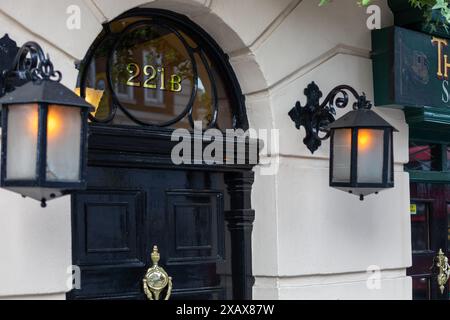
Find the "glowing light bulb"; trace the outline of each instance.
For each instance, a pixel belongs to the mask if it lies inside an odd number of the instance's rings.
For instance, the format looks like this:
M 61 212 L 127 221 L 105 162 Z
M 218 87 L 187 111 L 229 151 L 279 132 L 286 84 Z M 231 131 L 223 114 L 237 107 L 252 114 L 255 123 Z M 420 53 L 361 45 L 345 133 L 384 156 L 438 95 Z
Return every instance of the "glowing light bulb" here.
M 47 120 L 47 132 L 48 138 L 53 138 L 57 137 L 60 133 L 62 125 L 62 113 L 63 111 L 61 107 L 55 106 L 49 106 Z M 28 117 L 28 127 L 32 136 L 37 136 L 39 127 L 39 117 L 38 113 L 37 108 L 30 108 L 30 113 Z
M 370 148 L 372 143 L 372 134 L 371 130 L 365 129 L 360 129 L 358 132 L 358 149 L 361 150 L 366 150 Z
M 53 139 L 59 136 L 61 130 L 62 124 L 62 112 L 64 112 L 63 107 L 54 106 L 50 106 L 48 111 L 47 124 L 47 134 L 49 139 Z

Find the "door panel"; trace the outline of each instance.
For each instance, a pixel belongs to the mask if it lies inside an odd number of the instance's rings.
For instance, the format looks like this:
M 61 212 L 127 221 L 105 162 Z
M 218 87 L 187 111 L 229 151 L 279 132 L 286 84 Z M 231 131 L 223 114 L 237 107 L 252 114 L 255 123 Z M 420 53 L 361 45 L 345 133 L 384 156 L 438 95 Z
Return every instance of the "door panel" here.
M 229 197 L 226 192 L 223 173 L 174 170 L 88 167 L 88 191 L 76 193 L 73 197 L 73 262 L 81 268 L 81 289 L 72 291 L 68 297 L 74 299 L 106 299 L 146 299 L 142 287 L 142 280 L 146 271 L 151 265 L 150 253 L 154 245 L 158 245 L 161 256 L 160 264 L 173 279 L 172 299 L 230 299 L 232 295 L 231 283 L 229 279 L 231 274 L 229 235 L 225 222 L 224 211 L 229 209 Z
M 143 254 L 142 242 L 139 235 L 138 228 L 144 221 L 144 198 L 141 192 L 111 190 L 107 192 L 94 190 L 87 193 L 81 193 L 77 195 L 78 204 L 76 206 L 76 224 L 78 233 L 77 242 L 79 248 L 86 248 L 79 252 L 77 264 L 81 266 L 88 265 L 140 263 L 144 264 L 145 260 Z
M 223 212 L 223 197 L 222 193 L 213 192 L 209 193 L 181 191 L 174 191 L 166 193 L 167 207 L 167 217 L 170 228 L 169 233 L 169 239 L 173 240 L 168 250 L 168 264 L 177 265 L 185 265 L 194 263 L 210 261 L 213 262 L 224 260 L 224 231 L 225 229 Z
M 413 259 L 413 266 L 407 271 L 413 280 L 413 299 L 418 300 L 448 300 L 448 283 L 445 293 L 441 294 L 437 281 L 437 271 L 435 267 L 435 260 L 440 248 L 449 255 L 448 248 L 448 223 L 450 196 L 450 187 L 442 184 L 411 183 L 411 226 Z

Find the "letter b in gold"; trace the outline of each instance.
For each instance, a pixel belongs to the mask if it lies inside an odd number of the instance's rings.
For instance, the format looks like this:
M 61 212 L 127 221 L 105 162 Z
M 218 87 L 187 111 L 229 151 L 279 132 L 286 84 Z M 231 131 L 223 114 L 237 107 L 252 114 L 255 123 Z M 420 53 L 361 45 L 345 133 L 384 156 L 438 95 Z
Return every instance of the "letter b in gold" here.
M 170 91 L 175 92 L 181 92 L 182 90 L 181 82 L 182 80 L 180 76 L 176 75 L 172 75 L 171 77 L 170 84 Z

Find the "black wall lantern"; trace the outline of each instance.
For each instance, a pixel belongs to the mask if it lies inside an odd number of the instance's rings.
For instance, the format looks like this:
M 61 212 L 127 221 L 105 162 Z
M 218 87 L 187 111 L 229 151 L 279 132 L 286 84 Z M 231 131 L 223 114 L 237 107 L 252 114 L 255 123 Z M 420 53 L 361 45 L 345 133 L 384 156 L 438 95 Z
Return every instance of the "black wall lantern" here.
M 18 50 L 13 41 L 6 36 L 0 40 L 2 66 L 3 70 L 0 77 L 0 103 L 2 107 L 1 187 L 28 197 L 41 201 L 42 206 L 46 207 L 46 201 L 59 197 L 71 191 L 85 188 L 86 155 L 87 149 L 87 118 L 92 106 L 60 83 L 62 73 L 54 70 L 53 65 L 48 56 L 44 55 L 42 48 L 36 42 L 28 42 Z M 17 52 L 11 61 L 13 51 Z
M 393 132 L 398 131 L 371 109 L 372 105 L 366 98 L 364 94 L 360 95 L 350 86 L 342 85 L 333 89 L 321 104 L 322 93 L 313 81 L 304 91 L 308 101 L 303 108 L 299 101 L 289 114 L 299 130 L 302 125 L 306 131 L 304 143 L 313 154 L 321 146 L 321 142 L 331 137 L 330 152 L 330 186 L 359 196 L 362 201 L 366 196 L 394 186 L 394 179 Z M 351 111 L 336 121 L 335 118 L 336 112 L 335 108 L 346 108 L 349 102 L 349 94 L 353 95 L 356 100 Z

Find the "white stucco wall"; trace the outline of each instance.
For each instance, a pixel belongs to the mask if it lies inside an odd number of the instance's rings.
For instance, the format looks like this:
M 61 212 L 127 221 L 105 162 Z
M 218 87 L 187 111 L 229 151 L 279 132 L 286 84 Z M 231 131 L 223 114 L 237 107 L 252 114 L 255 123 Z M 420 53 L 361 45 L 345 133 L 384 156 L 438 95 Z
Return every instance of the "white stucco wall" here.
M 254 233 L 253 257 L 255 280 L 254 299 L 411 299 L 411 281 L 406 275 L 406 268 L 411 265 L 408 176 L 403 171 L 403 165 L 408 159 L 408 129 L 401 111 L 377 110 L 400 131 L 395 137 L 396 188 L 368 198 L 362 203 L 359 198 L 328 188 L 328 141 L 312 156 L 302 142 L 304 132 L 296 130 L 287 114 L 298 99 L 304 103 L 303 89 L 314 80 L 326 94 L 336 85 L 346 83 L 373 98 L 370 31 L 366 27 L 367 16 L 364 9 L 356 6 L 354 0 L 339 0 L 322 9 L 317 6 L 318 0 L 57 0 L 2 0 L 0 7 L 0 27 L 21 44 L 27 40 L 38 40 L 51 55 L 56 65 L 64 73 L 64 84 L 74 88 L 76 75 L 72 60 L 82 58 L 101 28 L 101 24 L 136 6 L 165 8 L 186 14 L 210 33 L 228 54 L 247 99 L 248 116 L 253 128 L 280 129 L 280 153 L 270 155 L 281 163 L 276 176 L 257 175 L 253 195 L 253 203 L 257 216 Z M 41 210 L 38 203 L 22 199 L 5 191 L 0 191 L 0 296 L 46 295 L 61 297 L 66 288 L 66 269 L 71 264 L 70 221 L 70 202 L 68 198 L 49 203 L 49 208 Z M 66 8 L 73 4 L 79 5 L 82 13 L 82 30 L 67 30 L 66 25 Z M 382 268 L 380 290 L 369 290 L 366 284 L 368 277 L 367 268 L 373 264 Z M 383 25 L 392 25 L 393 19 L 385 0 L 380 0 Z M 23 281 L 23 274 L 34 281 Z M 40 11 L 39 20 L 32 14 Z
M 19 195 L 0 189 L 0 297 L 7 299 L 27 298 L 40 299 L 65 299 L 68 278 L 67 269 L 71 264 L 71 232 L 70 199 L 67 197 L 50 202 L 47 209 L 41 209 L 39 202 L 28 199 L 24 199 Z M 32 20 L 38 25 L 45 25 L 48 18 L 38 22 L 36 18 L 32 18 L 19 15 L 30 11 L 23 9 L 30 3 L 38 3 L 34 1 L 3 1 L 0 5 L 0 32 L 2 37 L 5 32 L 20 45 L 31 40 L 39 42 L 49 53 L 54 63 L 64 75 L 63 83 L 70 87 L 74 87 L 77 73 L 73 66 L 73 56 L 53 45 L 47 37 L 49 30 L 41 34 L 37 33 L 32 26 L 26 26 L 18 19 Z M 41 10 L 36 7 L 34 13 Z

